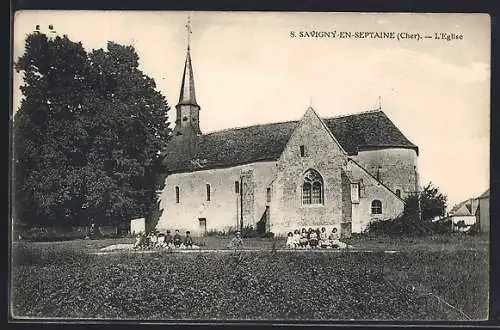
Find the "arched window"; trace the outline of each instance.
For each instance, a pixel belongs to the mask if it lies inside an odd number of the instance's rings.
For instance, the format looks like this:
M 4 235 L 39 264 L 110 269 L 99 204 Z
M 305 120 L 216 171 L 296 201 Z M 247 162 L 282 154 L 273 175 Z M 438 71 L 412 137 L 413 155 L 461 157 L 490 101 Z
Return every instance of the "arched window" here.
M 400 199 L 401 197 L 401 190 L 400 189 L 396 189 L 395 193 Z
M 379 200 L 373 200 L 371 206 L 371 213 L 374 214 L 382 214 L 382 202 Z
M 312 170 L 308 170 L 305 174 L 303 183 L 302 188 L 302 204 L 323 204 L 323 180 L 320 174 L 316 171 Z

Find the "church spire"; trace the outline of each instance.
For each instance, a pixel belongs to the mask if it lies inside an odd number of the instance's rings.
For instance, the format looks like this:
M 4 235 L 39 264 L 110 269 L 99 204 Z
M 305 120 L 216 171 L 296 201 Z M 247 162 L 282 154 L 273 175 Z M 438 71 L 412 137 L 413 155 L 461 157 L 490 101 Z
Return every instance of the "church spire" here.
M 187 52 L 183 74 L 180 93 L 179 101 L 178 105 L 192 105 L 196 106 L 198 105 L 196 101 L 195 91 L 194 78 L 192 66 L 189 45 L 188 47 Z
M 183 135 L 192 133 L 201 134 L 201 131 L 199 125 L 199 114 L 200 106 L 197 104 L 195 92 L 194 77 L 190 52 L 190 44 L 191 26 L 190 19 L 188 16 L 188 21 L 186 25 L 187 37 L 187 49 L 185 62 L 178 104 L 176 106 L 177 112 L 176 125 L 173 131 L 178 135 Z
M 186 25 L 187 37 L 187 50 L 184 68 L 182 80 L 179 100 L 179 104 L 184 105 L 192 105 L 197 106 L 195 94 L 194 77 L 191 60 L 190 51 L 190 36 L 192 32 L 190 22 L 190 17 L 188 17 L 188 21 Z

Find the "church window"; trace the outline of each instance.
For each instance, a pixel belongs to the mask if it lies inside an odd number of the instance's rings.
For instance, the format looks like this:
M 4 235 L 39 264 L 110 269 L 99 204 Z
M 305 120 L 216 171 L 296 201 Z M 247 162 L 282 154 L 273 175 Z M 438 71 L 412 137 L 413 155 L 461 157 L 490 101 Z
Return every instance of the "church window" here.
M 401 197 L 401 190 L 400 189 L 396 189 L 395 193 L 400 199 Z
M 323 204 L 323 180 L 320 174 L 313 170 L 308 170 L 305 175 L 302 187 L 302 204 Z
M 305 147 L 306 146 L 302 145 L 300 147 L 300 155 L 301 157 L 305 157 Z
M 206 184 L 206 200 L 209 201 L 211 200 L 211 188 L 210 184 Z
M 179 203 L 180 201 L 180 190 L 178 186 L 176 186 L 175 189 L 175 193 L 176 203 Z
M 303 189 L 302 198 L 303 196 L 302 203 L 305 204 L 311 204 L 311 184 L 308 182 L 304 182 L 303 185 Z
M 238 195 L 240 188 L 240 186 L 239 181 L 235 181 L 234 183 L 235 187 L 235 193 L 237 193 Z
M 371 213 L 374 214 L 382 214 L 382 202 L 379 200 L 373 200 L 371 206 Z
M 267 202 L 271 202 L 271 188 L 267 188 L 266 192 L 266 196 Z

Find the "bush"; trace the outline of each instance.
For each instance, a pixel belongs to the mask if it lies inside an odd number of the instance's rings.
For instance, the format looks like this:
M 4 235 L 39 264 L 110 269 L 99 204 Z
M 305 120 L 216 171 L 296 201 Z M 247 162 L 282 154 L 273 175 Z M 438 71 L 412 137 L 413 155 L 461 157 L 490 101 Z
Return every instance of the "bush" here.
M 17 240 L 20 234 L 22 241 L 35 241 L 39 242 L 58 241 L 64 241 L 78 239 L 84 239 L 89 233 L 89 227 L 33 227 L 22 231 L 18 231 L 16 236 L 13 237 Z M 104 238 L 109 238 L 128 237 L 129 233 L 113 226 L 102 226 L 95 229 L 93 234 L 89 235 L 94 239 Z
M 260 237 L 260 235 L 257 231 L 257 230 L 252 227 L 254 226 L 247 226 L 243 228 L 242 227 L 241 234 L 243 238 L 251 238 Z
M 274 233 L 270 232 L 260 233 L 255 229 L 251 226 L 247 226 L 240 230 L 236 229 L 232 227 L 233 228 L 230 228 L 226 231 L 220 231 L 213 229 L 210 230 L 205 233 L 205 236 L 212 237 L 212 236 L 227 237 L 233 237 L 238 230 L 240 232 L 242 237 L 245 238 L 274 238 Z
M 274 233 L 270 232 L 268 232 L 260 233 L 257 229 L 252 226 L 246 226 L 240 231 L 243 238 L 274 238 Z
M 39 227 L 35 227 L 27 230 L 20 234 L 23 240 L 32 241 L 60 241 L 78 239 L 82 239 L 86 236 L 86 231 L 70 228 L 55 228 Z
M 218 230 L 210 229 L 212 230 L 207 231 L 204 236 L 212 237 L 213 236 L 221 236 L 224 234 L 220 231 L 216 231 Z
M 262 233 L 260 237 L 263 238 L 274 238 L 275 236 L 276 235 L 272 232 L 267 232 L 263 234 Z
M 370 223 L 365 232 L 369 234 L 382 235 L 387 235 L 391 237 L 412 236 L 424 236 L 436 234 L 447 234 L 451 233 L 451 222 L 450 220 L 434 222 L 428 221 L 422 221 L 417 218 L 403 215 L 394 219 L 384 220 L 377 220 Z

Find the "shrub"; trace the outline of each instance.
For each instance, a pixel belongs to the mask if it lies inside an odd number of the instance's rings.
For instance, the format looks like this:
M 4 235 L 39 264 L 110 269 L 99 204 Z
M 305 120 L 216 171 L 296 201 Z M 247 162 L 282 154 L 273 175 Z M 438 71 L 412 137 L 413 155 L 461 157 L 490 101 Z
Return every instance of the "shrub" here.
M 436 222 L 419 220 L 418 218 L 403 215 L 394 219 L 375 221 L 371 222 L 366 229 L 366 233 L 378 235 L 387 235 L 392 237 L 409 236 L 424 236 L 436 234 L 447 234 L 451 233 L 451 221 L 449 220 Z
M 252 227 L 254 226 L 245 226 L 247 227 L 243 227 L 241 231 L 241 234 L 243 238 L 252 238 L 259 237 L 260 235 L 257 231 L 257 230 Z
M 212 229 L 211 229 L 205 233 L 205 236 L 211 237 L 214 236 L 221 236 L 222 234 L 222 232 Z
M 270 232 L 266 232 L 262 233 L 252 226 L 246 226 L 241 230 L 241 234 L 243 238 L 274 238 L 274 233 Z
M 33 241 L 60 241 L 78 239 L 84 239 L 86 231 L 83 231 L 71 228 L 55 228 L 39 227 L 35 227 L 27 230 L 21 234 L 22 240 Z
M 263 235 L 262 233 L 260 237 L 263 238 L 274 238 L 275 236 L 276 235 L 272 232 L 265 232 Z

